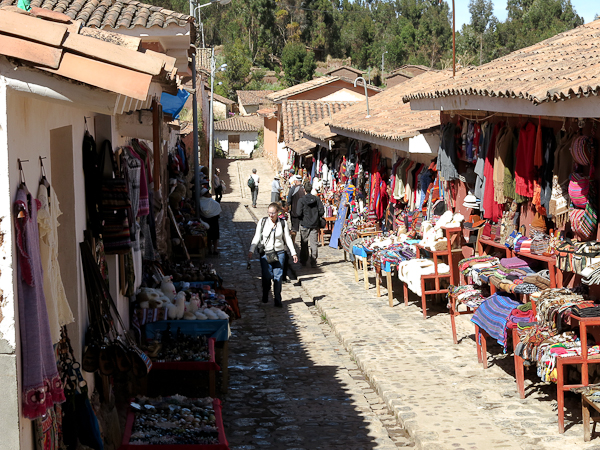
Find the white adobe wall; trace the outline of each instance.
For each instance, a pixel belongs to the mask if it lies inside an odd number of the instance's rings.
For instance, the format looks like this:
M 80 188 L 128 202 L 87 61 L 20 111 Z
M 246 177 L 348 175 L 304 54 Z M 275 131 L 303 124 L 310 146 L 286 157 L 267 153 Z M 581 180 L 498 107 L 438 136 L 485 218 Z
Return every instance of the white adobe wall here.
M 215 131 L 214 137 L 216 142 L 218 142 L 225 153 L 229 153 L 228 140 L 228 135 L 240 135 L 240 150 L 246 154 L 250 155 L 258 141 L 258 132 L 241 132 L 219 131 Z

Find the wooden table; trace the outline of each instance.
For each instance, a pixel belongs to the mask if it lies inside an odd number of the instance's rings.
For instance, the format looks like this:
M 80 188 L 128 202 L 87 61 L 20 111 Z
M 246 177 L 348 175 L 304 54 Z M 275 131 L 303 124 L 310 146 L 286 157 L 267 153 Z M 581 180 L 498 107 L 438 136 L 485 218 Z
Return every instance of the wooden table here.
M 546 263 L 548 267 L 549 272 L 550 284 L 550 288 L 557 288 L 556 272 L 557 274 L 556 265 L 556 257 L 552 256 L 537 255 L 529 252 L 514 252 L 514 255 L 519 257 L 532 259 L 538 261 Z
M 512 250 L 504 245 L 491 239 L 482 237 L 477 241 L 477 251 L 479 255 L 490 255 L 487 251 L 487 247 L 490 247 L 503 250 L 505 253 L 505 257 L 508 258 L 512 257 Z
M 475 312 L 476 308 L 472 308 L 465 305 L 467 309 L 466 311 L 458 311 L 458 304 L 456 296 L 452 294 L 449 294 L 448 297 L 450 307 L 451 329 L 452 329 L 453 341 L 454 344 L 458 344 L 457 338 L 456 325 L 455 318 L 461 315 L 471 315 Z
M 325 217 L 324 219 L 326 223 L 325 228 L 320 228 L 319 230 L 319 234 L 318 238 L 320 241 L 322 246 L 324 246 L 324 240 L 325 234 L 327 234 L 331 235 L 333 230 L 333 227 L 337 218 L 337 216 L 333 216 L 329 217 Z
M 393 300 L 392 277 L 393 267 L 394 266 L 390 267 L 390 271 L 386 271 L 382 268 L 376 268 L 376 289 L 377 297 L 381 297 L 380 288 L 381 282 L 380 277 L 383 275 L 386 279 L 386 285 L 388 292 L 389 307 L 393 307 Z
M 595 433 L 596 424 L 600 419 L 600 404 L 596 403 L 589 398 L 590 393 L 581 393 L 582 403 L 582 417 L 584 432 L 584 441 L 589 442 L 593 433 Z M 594 421 L 593 422 L 593 427 L 590 427 L 590 420 Z

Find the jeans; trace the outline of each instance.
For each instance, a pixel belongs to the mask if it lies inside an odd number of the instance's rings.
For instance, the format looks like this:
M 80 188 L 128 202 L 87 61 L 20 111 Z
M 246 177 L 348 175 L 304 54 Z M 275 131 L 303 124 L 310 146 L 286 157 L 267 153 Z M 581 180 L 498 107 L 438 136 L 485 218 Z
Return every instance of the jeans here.
M 256 207 L 258 194 L 258 186 L 257 186 L 251 191 L 252 195 L 252 206 Z
M 273 278 L 274 296 L 275 304 L 281 304 L 281 297 L 282 281 L 283 269 L 285 262 L 285 251 L 277 252 L 278 260 L 276 263 L 269 264 L 266 259 L 266 255 L 261 256 L 260 260 L 262 276 L 263 300 L 268 298 L 268 294 L 271 288 L 271 281 Z
M 300 230 L 301 240 L 300 261 L 304 266 L 310 257 L 310 262 L 312 266 L 314 266 L 318 257 L 318 229 L 307 228 L 301 225 Z M 310 255 L 309 252 L 309 246 L 310 248 Z

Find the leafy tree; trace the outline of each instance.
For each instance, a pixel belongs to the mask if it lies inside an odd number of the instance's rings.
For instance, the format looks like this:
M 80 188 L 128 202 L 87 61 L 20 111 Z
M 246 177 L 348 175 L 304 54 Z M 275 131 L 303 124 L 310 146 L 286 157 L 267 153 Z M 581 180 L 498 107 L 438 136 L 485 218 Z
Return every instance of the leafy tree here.
M 306 50 L 305 45 L 299 42 L 289 42 L 283 49 L 281 61 L 283 66 L 286 81 L 289 86 L 312 79 L 316 66 L 313 52 Z
M 493 17 L 493 6 L 491 0 L 470 0 L 469 5 L 469 9 L 471 16 L 471 25 L 474 31 L 479 37 L 480 44 L 479 49 L 479 64 L 483 64 L 483 42 L 484 36 Z
M 226 88 L 230 94 L 234 94 L 235 91 L 243 88 L 250 71 L 252 64 L 248 47 L 239 38 L 229 44 L 225 45 L 224 52 L 224 57 L 228 67 L 224 73 L 224 77 L 226 81 Z

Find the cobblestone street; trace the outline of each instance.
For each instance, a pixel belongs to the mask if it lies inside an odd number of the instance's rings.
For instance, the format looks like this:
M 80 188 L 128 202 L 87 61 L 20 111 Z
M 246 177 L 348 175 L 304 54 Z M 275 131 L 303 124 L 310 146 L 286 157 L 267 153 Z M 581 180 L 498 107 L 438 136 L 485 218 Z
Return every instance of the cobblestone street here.
M 556 385 L 540 383 L 533 369 L 526 372 L 526 399 L 518 399 L 512 354 L 503 354 L 500 346 L 489 346 L 490 369 L 484 370 L 477 362 L 472 326 L 468 316 L 457 321 L 459 344 L 453 346 L 448 313 L 443 302 L 433 306 L 429 319 L 423 320 L 419 303 L 397 304 L 402 289 L 395 288 L 395 306 L 389 309 L 386 289 L 382 287 L 382 296 L 377 298 L 372 273 L 370 289 L 365 291 L 362 278 L 356 283 L 351 263 L 343 261 L 343 252 L 326 247 L 319 249 L 319 268 L 296 268 L 301 284 L 284 284 L 282 310 L 260 302 L 260 265 L 255 260 L 248 271 L 246 256 L 258 218 L 264 217 L 270 197 L 271 171 L 265 159 L 247 161 L 217 160 L 228 188 L 222 203 L 224 212 L 221 216 L 221 257 L 212 260 L 219 270 L 227 287 L 236 289 L 243 318 L 232 323 L 230 347 L 230 390 L 224 397 L 224 420 L 231 449 L 388 449 L 413 446 L 426 449 L 490 449 L 511 448 L 534 449 L 600 449 L 596 439 L 584 444 L 578 397 L 566 395 L 566 434 L 558 434 L 556 406 Z M 254 166 L 261 177 L 258 209 L 251 209 L 246 181 Z

